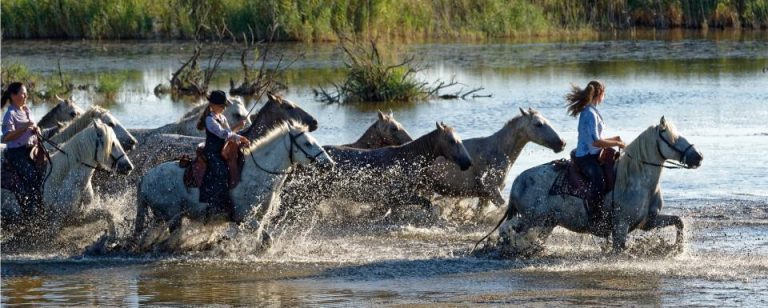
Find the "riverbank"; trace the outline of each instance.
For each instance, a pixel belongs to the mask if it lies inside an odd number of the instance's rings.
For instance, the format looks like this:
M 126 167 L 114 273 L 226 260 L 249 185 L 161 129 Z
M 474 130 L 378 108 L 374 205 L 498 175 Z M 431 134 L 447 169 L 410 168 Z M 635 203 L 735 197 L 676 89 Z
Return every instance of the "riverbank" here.
M 186 39 L 222 36 L 239 39 L 252 34 L 260 39 L 267 37 L 267 27 L 274 23 L 280 24 L 276 39 L 284 41 L 336 41 L 336 31 L 378 37 L 398 39 L 432 38 L 498 38 L 552 36 L 577 36 L 618 29 L 718 28 L 751 29 L 766 29 L 768 25 L 768 3 L 764 0 L 703 0 L 579 1 L 557 0 L 491 0 L 475 1 L 441 0 L 437 1 L 377 0 L 362 1 L 332 0 L 315 1 L 295 0 L 238 1 L 234 0 L 208 1 L 174 0 L 162 3 L 148 0 L 58 1 L 43 2 L 31 0 L 5 0 L 2 6 L 2 38 L 137 39 Z

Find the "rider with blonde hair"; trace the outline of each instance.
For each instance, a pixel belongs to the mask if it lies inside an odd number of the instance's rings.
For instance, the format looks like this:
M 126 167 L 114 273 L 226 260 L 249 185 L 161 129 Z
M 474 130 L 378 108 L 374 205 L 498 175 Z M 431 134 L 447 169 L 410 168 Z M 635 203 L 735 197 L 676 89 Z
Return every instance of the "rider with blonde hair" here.
M 602 134 L 605 126 L 602 117 L 597 108 L 603 101 L 606 93 L 605 86 L 601 81 L 593 80 L 583 89 L 573 84 L 571 92 L 566 97 L 568 114 L 574 117 L 579 116 L 578 129 L 578 140 L 574 162 L 585 176 L 590 184 L 590 202 L 593 206 L 602 203 L 602 193 L 606 190 L 604 176 L 598 160 L 600 153 L 603 148 L 617 147 L 624 148 L 625 144 L 619 136 L 604 138 Z

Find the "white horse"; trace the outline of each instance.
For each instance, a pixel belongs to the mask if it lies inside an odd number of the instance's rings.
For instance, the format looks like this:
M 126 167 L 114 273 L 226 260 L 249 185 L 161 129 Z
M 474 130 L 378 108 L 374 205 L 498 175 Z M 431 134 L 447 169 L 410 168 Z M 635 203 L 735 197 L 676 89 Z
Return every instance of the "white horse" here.
M 49 214 L 50 221 L 46 221 L 47 229 L 55 231 L 64 225 L 73 225 L 79 222 L 86 222 L 101 219 L 106 219 L 110 225 L 110 232 L 114 232 L 111 216 L 108 211 L 97 209 L 87 209 L 94 196 L 91 184 L 91 177 L 96 169 L 127 174 L 132 170 L 133 166 L 119 143 L 115 142 L 116 136 L 112 128 L 104 124 L 99 120 L 94 120 L 89 128 L 83 130 L 62 146 L 60 151 L 51 156 L 50 171 L 46 173 L 43 189 L 43 201 L 44 211 Z M 22 223 L 18 219 L 21 211 L 13 193 L 2 190 L 2 213 L 4 225 Z
M 64 143 L 84 129 L 90 126 L 94 120 L 98 119 L 104 124 L 112 128 L 123 150 L 128 151 L 132 150 L 138 142 L 135 138 L 108 110 L 98 106 L 92 106 L 88 110 L 78 117 L 68 125 L 50 138 L 49 139 L 55 143 Z M 55 150 L 55 148 L 49 143 L 44 143 L 49 150 Z
M 499 230 L 500 238 L 499 243 L 502 248 L 514 253 L 521 245 L 539 251 L 555 226 L 561 226 L 574 232 L 589 233 L 602 237 L 611 236 L 614 252 L 626 249 L 626 238 L 629 232 L 635 229 L 649 230 L 674 225 L 677 229 L 675 246 L 682 249 L 683 233 L 683 221 L 677 216 L 659 214 L 663 204 L 659 181 L 666 160 L 677 160 L 686 168 L 694 169 L 700 166 L 703 156 L 687 139 L 679 135 L 674 126 L 662 117 L 659 125 L 649 127 L 625 148 L 625 152 L 616 163 L 616 181 L 613 191 L 607 194 L 601 210 L 610 216 L 606 224 L 595 223 L 590 220 L 582 199 L 565 195 L 550 195 L 549 191 L 559 173 L 564 171 L 556 170 L 553 164 L 545 164 L 527 170 L 518 176 L 513 184 L 506 214 L 496 227 L 504 223 Z
M 61 98 L 57 95 L 55 97 L 58 102 L 49 112 L 45 114 L 37 124 L 41 128 L 49 128 L 57 126 L 59 123 L 66 124 L 75 119 L 85 112 L 85 111 L 70 98 L 66 99 Z
M 204 130 L 197 130 L 197 123 L 204 108 L 207 108 L 208 104 L 200 104 L 191 109 L 180 118 L 177 122 L 168 124 L 155 129 L 146 130 L 142 130 L 142 136 L 147 136 L 157 134 L 176 134 L 190 136 L 205 136 Z M 232 99 L 226 103 L 227 105 L 223 113 L 226 118 L 230 126 L 236 125 L 242 121 L 246 121 L 243 128 L 250 126 L 251 121 L 248 115 L 248 111 L 244 103 L 236 99 Z
M 324 168 L 331 167 L 335 164 L 325 151 L 308 132 L 306 126 L 291 123 L 278 126 L 244 150 L 245 163 L 242 170 L 240 183 L 229 192 L 234 206 L 234 222 L 241 223 L 248 219 L 247 229 L 261 231 L 260 236 L 269 236 L 264 229 L 266 224 L 260 224 L 256 216 L 260 216 L 262 222 L 269 222 L 279 206 L 279 196 L 288 171 L 295 164 L 306 165 L 314 162 Z M 181 226 L 181 217 L 187 217 L 193 220 L 205 220 L 208 204 L 199 202 L 199 188 L 187 188 L 183 181 L 184 169 L 179 166 L 178 161 L 172 161 L 158 165 L 147 172 L 140 181 L 138 191 L 138 208 L 135 222 L 134 239 L 141 235 L 150 207 L 155 217 L 166 223 L 172 233 Z

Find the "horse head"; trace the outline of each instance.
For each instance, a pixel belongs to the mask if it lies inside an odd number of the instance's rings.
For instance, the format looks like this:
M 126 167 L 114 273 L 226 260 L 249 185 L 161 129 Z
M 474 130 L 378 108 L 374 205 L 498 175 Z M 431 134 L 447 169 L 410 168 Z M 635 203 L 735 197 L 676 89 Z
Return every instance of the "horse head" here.
M 303 125 L 297 125 L 291 124 L 287 132 L 290 144 L 289 148 L 290 153 L 289 154 L 292 161 L 301 165 L 315 164 L 322 169 L 332 169 L 336 163 L 333 160 L 316 140 L 313 136 L 309 134 L 309 129 Z
M 260 111 L 259 113 L 265 112 L 268 122 L 282 122 L 295 121 L 303 124 L 308 127 L 310 132 L 315 131 L 318 127 L 318 123 L 317 119 L 293 102 L 278 95 L 274 95 L 270 93 L 267 94 L 268 100 L 264 107 Z
M 224 115 L 227 119 L 228 123 L 232 126 L 239 124 L 241 121 L 245 121 L 244 127 L 248 127 L 251 123 L 250 119 L 248 116 L 248 111 L 244 103 L 237 99 L 230 99 L 226 102 L 227 108 L 223 111 Z
M 129 174 L 134 167 L 119 142 L 115 142 L 117 137 L 112 127 L 98 119 L 93 121 L 93 125 L 95 132 L 95 139 L 96 139 L 94 152 L 95 166 L 110 171 L 115 171 L 122 174 Z
M 692 169 L 698 168 L 703 160 L 703 156 L 699 150 L 684 137 L 678 133 L 674 125 L 662 116 L 660 124 L 656 126 L 657 133 L 657 145 L 658 153 L 663 160 L 677 160 L 687 168 Z
M 110 127 L 113 131 L 116 136 L 116 138 L 124 150 L 129 151 L 133 149 L 137 143 L 136 139 L 118 120 L 108 111 L 105 112 L 101 113 L 100 119 L 102 123 Z
M 565 149 L 565 142 L 559 135 L 551 125 L 550 122 L 537 111 L 530 108 L 526 111 L 520 107 L 522 118 L 526 121 L 526 125 L 520 126 L 530 141 L 551 149 L 557 154 Z
M 456 163 L 462 171 L 467 170 L 472 164 L 471 158 L 462 141 L 456 133 L 454 129 L 440 122 L 436 123 L 437 131 L 436 129 L 437 135 L 433 142 L 436 152 L 440 156 L 444 156 L 449 161 Z
M 378 110 L 378 119 L 374 124 L 374 128 L 382 140 L 380 147 L 401 145 L 414 140 L 399 122 L 395 120 L 392 112 L 385 114 Z
M 53 109 L 57 109 L 55 121 L 60 122 L 67 122 L 73 120 L 85 112 L 81 107 L 77 105 L 71 97 L 66 99 L 59 97 L 57 94 L 55 97 L 58 102 L 56 107 Z

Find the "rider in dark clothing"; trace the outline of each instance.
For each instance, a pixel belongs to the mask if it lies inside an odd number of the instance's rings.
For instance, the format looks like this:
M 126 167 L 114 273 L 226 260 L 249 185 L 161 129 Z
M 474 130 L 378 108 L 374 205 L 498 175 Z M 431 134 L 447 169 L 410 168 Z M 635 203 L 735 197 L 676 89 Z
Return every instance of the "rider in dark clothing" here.
M 209 203 L 213 212 L 227 212 L 231 215 L 233 212 L 233 205 L 229 194 L 228 179 L 228 168 L 224 159 L 221 153 L 227 140 L 231 140 L 239 143 L 249 143 L 248 139 L 233 132 L 243 126 L 244 122 L 239 123 L 231 129 L 222 113 L 229 102 L 224 91 L 214 91 L 208 96 L 209 108 L 205 108 L 198 124 L 198 129 L 205 129 L 206 137 L 204 152 L 207 163 L 207 167 L 200 190 L 200 202 Z
M 14 192 L 21 209 L 22 221 L 28 221 L 32 218 L 37 217 L 41 214 L 43 205 L 42 194 L 42 188 L 44 179 L 45 165 L 40 166 L 33 161 L 32 149 L 40 143 L 38 136 L 41 131 L 35 122 L 26 103 L 27 97 L 26 87 L 21 82 L 15 82 L 10 84 L 2 96 L 1 105 L 8 108 L 3 117 L 2 126 L 2 143 L 6 144 L 4 159 L 11 167 L 15 177 L 10 177 L 13 181 L 10 188 Z M 58 127 L 41 132 L 46 135 L 50 135 L 59 129 Z M 5 178 L 12 175 L 4 174 Z

